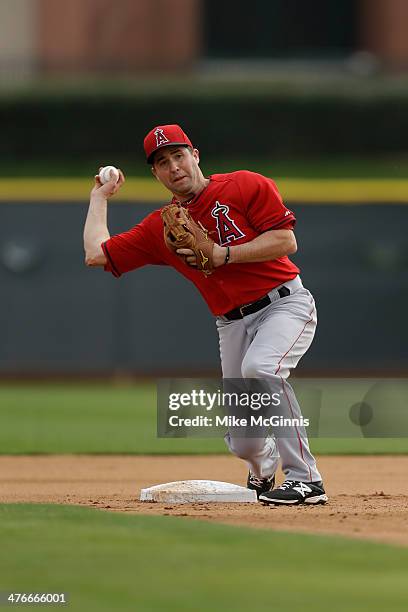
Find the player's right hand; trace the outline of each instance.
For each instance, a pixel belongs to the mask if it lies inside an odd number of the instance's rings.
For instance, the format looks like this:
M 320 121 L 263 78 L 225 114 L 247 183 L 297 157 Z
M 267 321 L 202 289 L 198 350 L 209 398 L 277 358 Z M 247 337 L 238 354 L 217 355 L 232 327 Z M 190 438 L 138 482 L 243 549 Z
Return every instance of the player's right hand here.
M 114 178 L 106 183 L 102 184 L 99 177 L 99 174 L 95 175 L 95 183 L 93 188 L 91 192 L 91 196 L 95 195 L 99 195 L 105 198 L 109 198 L 116 194 L 125 182 L 125 177 L 122 171 L 119 169 L 119 179 L 116 183 L 116 179 Z M 103 168 L 100 166 L 99 171 Z

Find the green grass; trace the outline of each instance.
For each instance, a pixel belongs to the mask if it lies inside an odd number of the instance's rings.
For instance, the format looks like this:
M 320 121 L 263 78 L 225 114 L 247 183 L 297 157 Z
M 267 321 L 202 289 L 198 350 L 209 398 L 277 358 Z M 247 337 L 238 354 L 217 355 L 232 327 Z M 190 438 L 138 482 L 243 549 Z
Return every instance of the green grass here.
M 230 172 L 236 169 L 246 169 L 275 178 L 308 178 L 312 179 L 327 178 L 350 178 L 375 179 L 384 178 L 403 179 L 408 177 L 407 159 L 405 155 L 395 156 L 391 155 L 387 157 L 358 157 L 354 156 L 334 157 L 313 157 L 306 159 L 282 159 L 248 158 L 211 159 L 207 161 L 205 157 L 202 162 L 203 169 L 208 173 L 221 172 Z
M 359 612 L 363 610 L 392 612 L 406 610 L 408 559 L 408 549 L 343 538 L 292 534 L 219 525 L 173 517 L 129 516 L 73 507 L 29 505 L 2 505 L 0 509 L 0 590 L 19 592 L 68 592 L 70 610 L 91 612 L 100 610 L 141 611 L 239 611 L 272 609 Z
M 0 454 L 42 453 L 124 453 L 147 454 L 199 454 L 228 452 L 221 438 L 156 438 L 156 388 L 152 383 L 123 385 L 107 384 L 53 384 L 49 383 L 25 384 L 0 384 Z M 310 439 L 313 452 L 327 454 L 408 453 L 408 438 L 364 438 L 359 428 L 351 424 L 344 425 L 348 407 L 364 397 L 367 381 L 349 381 L 346 387 L 344 383 L 312 381 L 310 390 L 307 383 L 298 378 L 295 386 L 300 384 L 299 397 L 304 406 L 316 386 L 323 385 L 324 394 L 332 386 L 328 399 L 323 393 L 322 424 L 333 421 L 330 436 Z M 334 437 L 336 420 L 339 424 L 339 437 Z M 347 409 L 342 416 L 343 402 Z
M 156 390 L 152 384 L 126 386 L 82 384 L 36 384 L 32 385 L 0 385 L 0 453 L 136 453 L 140 454 L 157 453 L 170 453 L 221 452 L 225 449 L 222 440 L 212 439 L 203 440 L 181 439 L 175 441 L 171 439 L 158 439 L 156 435 Z
M 205 174 L 228 172 L 240 169 L 246 169 L 262 173 L 268 176 L 276 178 L 346 178 L 403 179 L 408 178 L 407 155 L 392 155 L 381 157 L 360 157 L 354 156 L 277 159 L 239 157 L 232 155 L 227 158 L 214 157 L 202 150 L 203 159 L 201 164 Z M 0 177 L 20 178 L 25 177 L 86 177 L 91 179 L 96 170 L 96 163 L 104 161 L 90 158 L 67 159 L 55 157 L 50 159 L 31 158 L 14 160 L 10 158 L 2 160 L 0 171 Z M 149 169 L 139 154 L 127 157 L 116 156 L 110 161 L 123 169 L 127 177 L 140 177 L 149 178 L 151 174 Z

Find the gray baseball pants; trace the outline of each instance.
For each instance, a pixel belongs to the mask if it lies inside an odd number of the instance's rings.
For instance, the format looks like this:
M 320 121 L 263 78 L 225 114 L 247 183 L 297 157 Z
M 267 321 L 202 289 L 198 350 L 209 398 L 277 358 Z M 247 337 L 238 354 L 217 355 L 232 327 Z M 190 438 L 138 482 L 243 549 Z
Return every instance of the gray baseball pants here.
M 284 418 L 301 419 L 301 410 L 291 385 L 287 382 L 291 369 L 295 367 L 312 343 L 317 323 L 317 315 L 314 300 L 311 294 L 302 284 L 300 277 L 296 278 L 281 285 L 290 289 L 290 295 L 281 298 L 276 288 L 269 293 L 271 304 L 259 311 L 238 320 L 229 321 L 223 316 L 217 317 L 216 322 L 219 335 L 220 352 L 223 378 L 257 378 L 267 382 L 274 389 L 281 389 L 283 399 L 282 406 Z M 306 430 L 303 426 L 295 426 L 292 435 L 287 437 L 269 436 L 266 428 L 264 437 L 242 437 L 232 426 L 225 437 L 226 443 L 233 454 L 245 460 L 253 474 L 258 477 L 268 477 L 275 473 L 280 460 L 286 479 L 307 482 L 322 480 L 315 459 L 310 451 Z

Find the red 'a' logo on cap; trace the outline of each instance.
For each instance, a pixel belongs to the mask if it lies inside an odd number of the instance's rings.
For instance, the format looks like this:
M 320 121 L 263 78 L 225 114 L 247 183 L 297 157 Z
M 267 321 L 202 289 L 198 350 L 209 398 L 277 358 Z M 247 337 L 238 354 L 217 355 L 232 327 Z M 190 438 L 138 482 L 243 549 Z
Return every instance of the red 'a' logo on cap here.
M 154 134 L 156 138 L 156 146 L 158 147 L 162 145 L 167 142 L 169 142 L 168 138 L 164 135 L 163 130 L 164 129 L 158 128 L 157 128 L 154 133 Z

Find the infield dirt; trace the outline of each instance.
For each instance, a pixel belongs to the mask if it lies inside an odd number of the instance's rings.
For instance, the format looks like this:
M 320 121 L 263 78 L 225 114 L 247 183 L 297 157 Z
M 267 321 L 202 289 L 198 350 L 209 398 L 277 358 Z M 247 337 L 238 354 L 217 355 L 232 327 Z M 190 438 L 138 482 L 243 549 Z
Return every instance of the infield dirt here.
M 244 485 L 247 478 L 244 463 L 228 455 L 192 456 L 132 456 L 49 455 L 45 456 L 0 456 L 0 503 L 42 503 L 71 504 L 118 512 L 177 516 L 251 527 L 300 532 L 333 534 L 372 539 L 408 546 L 408 456 L 327 456 L 319 458 L 319 464 L 330 500 L 325 506 L 267 507 L 260 504 L 162 504 L 138 501 L 141 489 L 155 484 L 184 479 L 202 479 L 219 480 Z

